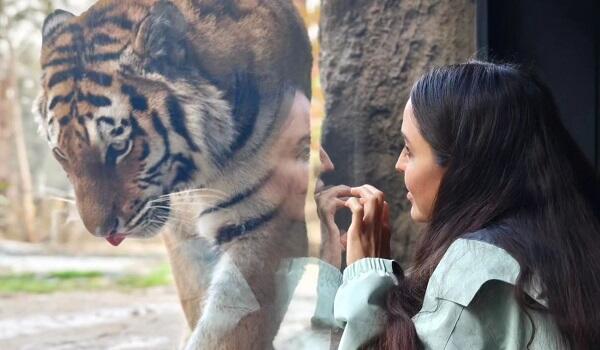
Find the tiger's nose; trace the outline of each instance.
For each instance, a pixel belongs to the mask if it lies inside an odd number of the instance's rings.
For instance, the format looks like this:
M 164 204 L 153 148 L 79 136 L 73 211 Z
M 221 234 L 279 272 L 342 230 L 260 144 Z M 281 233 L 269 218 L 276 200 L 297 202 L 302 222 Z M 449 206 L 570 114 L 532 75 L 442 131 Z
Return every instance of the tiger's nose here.
M 97 225 L 93 231 L 89 228 L 87 229 L 96 236 L 101 237 L 106 237 L 113 233 L 118 232 L 119 228 L 119 224 L 120 220 L 117 218 L 110 217 L 105 220 Z
M 80 208 L 80 216 L 87 231 L 98 237 L 106 237 L 113 233 L 118 232 L 122 225 L 118 215 L 116 215 L 115 211 L 107 211 L 105 212 L 96 208 L 86 208 Z

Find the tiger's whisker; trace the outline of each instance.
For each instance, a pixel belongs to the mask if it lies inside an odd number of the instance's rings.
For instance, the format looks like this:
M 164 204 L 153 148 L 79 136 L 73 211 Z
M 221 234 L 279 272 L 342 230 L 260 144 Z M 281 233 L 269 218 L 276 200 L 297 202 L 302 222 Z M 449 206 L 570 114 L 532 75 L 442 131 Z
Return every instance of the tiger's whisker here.
M 174 194 L 169 194 L 160 196 L 155 199 L 155 200 L 159 200 L 172 199 L 175 197 L 182 197 L 180 198 L 192 197 L 196 196 L 200 197 L 204 196 L 209 197 L 224 198 L 228 197 L 227 196 L 219 194 L 207 193 L 188 193 L 184 194 L 178 193 L 172 193 Z
M 76 204 L 75 200 L 73 199 L 61 197 L 55 196 L 50 196 L 49 199 L 57 200 L 58 201 L 65 202 L 71 204 Z
M 166 195 L 190 194 L 193 193 L 205 193 L 203 192 L 214 193 L 219 194 L 224 196 L 228 196 L 229 195 L 225 192 L 221 190 L 210 188 L 204 188 L 200 189 L 192 189 L 175 192 Z
M 208 194 L 193 194 L 195 195 L 191 195 L 184 197 L 177 198 L 167 197 L 161 197 L 148 201 L 148 203 L 151 203 L 164 201 L 167 199 L 179 201 L 184 200 L 194 200 L 195 198 L 202 199 L 225 199 L 228 197 L 224 197 Z
M 188 211 L 182 208 L 176 208 L 171 206 L 153 205 L 149 207 L 148 206 L 148 210 L 155 209 L 166 209 L 174 211 L 185 212 L 187 212 Z
M 182 212 L 180 213 L 176 213 L 176 215 L 170 215 L 156 214 L 151 218 L 160 218 L 176 220 L 187 220 L 191 222 L 194 222 L 194 218 L 192 218 L 190 217 L 190 213 L 186 212 Z M 186 215 L 182 217 L 177 214 L 186 214 Z
M 183 207 L 187 206 L 188 207 L 196 206 L 200 208 L 198 209 L 202 209 L 212 207 L 217 205 L 212 205 L 207 203 L 187 202 L 183 202 L 185 203 L 171 203 L 170 206 Z
M 208 197 L 212 196 L 214 198 L 222 198 L 224 199 L 229 197 L 230 195 L 222 191 L 218 190 L 196 189 L 191 190 L 176 192 L 164 195 L 158 197 L 158 199 L 171 198 L 183 198 L 197 196 L 204 196 Z

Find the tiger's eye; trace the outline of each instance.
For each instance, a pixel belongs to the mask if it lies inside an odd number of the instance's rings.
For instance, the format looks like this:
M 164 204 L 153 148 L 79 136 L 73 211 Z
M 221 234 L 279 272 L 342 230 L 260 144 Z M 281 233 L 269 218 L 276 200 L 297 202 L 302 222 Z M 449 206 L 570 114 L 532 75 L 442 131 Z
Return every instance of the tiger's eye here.
M 106 163 L 109 165 L 115 165 L 129 153 L 131 149 L 132 144 L 130 140 L 125 141 L 117 142 L 110 145 L 107 150 L 106 159 Z
M 126 148 L 128 144 L 128 142 L 126 141 L 120 141 L 122 142 L 117 142 L 112 144 L 111 147 L 117 151 L 124 151 Z
M 59 160 L 66 161 L 68 160 L 66 156 L 59 148 L 56 147 L 52 149 L 53 155 Z

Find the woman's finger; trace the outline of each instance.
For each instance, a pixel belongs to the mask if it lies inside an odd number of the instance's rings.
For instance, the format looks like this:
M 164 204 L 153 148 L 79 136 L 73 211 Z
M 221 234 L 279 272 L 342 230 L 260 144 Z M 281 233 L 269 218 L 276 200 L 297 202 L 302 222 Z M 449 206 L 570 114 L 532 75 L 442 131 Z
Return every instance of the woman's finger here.
M 317 213 L 322 224 L 326 226 L 329 231 L 334 232 L 340 232 L 335 221 L 335 215 L 336 211 L 340 208 L 345 207 L 345 201 L 336 198 L 331 201 L 334 206 L 332 210 L 331 208 L 328 212 L 321 214 L 323 213 Z
M 341 198 L 339 199 L 350 197 L 351 195 L 350 187 L 345 185 L 339 185 L 331 187 L 315 192 L 315 199 L 318 203 L 321 202 L 325 202 L 332 198 Z
M 348 198 L 345 196 L 349 194 L 349 187 L 345 186 L 348 189 L 340 188 L 331 188 L 322 192 L 315 194 L 315 201 L 317 205 L 317 213 L 321 220 L 326 220 L 328 216 L 333 216 L 338 209 L 344 206 L 345 200 Z
M 384 193 L 375 187 L 368 184 L 366 184 L 359 187 L 352 187 L 351 190 L 352 195 L 357 196 L 368 199 L 372 198 L 378 201 L 378 205 L 382 205 L 384 201 Z
M 336 197 L 344 196 L 348 197 L 351 196 L 351 187 L 346 185 L 336 185 L 338 186 L 331 187 L 329 190 L 334 193 Z
M 351 188 L 351 193 L 356 196 L 359 196 L 359 203 L 364 205 L 364 217 L 363 217 L 365 233 L 369 235 L 377 234 L 378 229 L 377 226 L 378 225 L 377 221 L 379 220 L 381 211 L 380 205 L 377 198 L 374 194 L 369 186 L 363 184 L 363 186 Z
M 377 198 L 378 202 L 382 205 L 384 201 L 384 196 L 385 198 L 384 192 L 371 185 L 367 184 L 365 184 L 364 187 L 368 189 L 371 193 L 371 194 Z
M 382 213 L 381 220 L 383 227 L 389 229 L 390 227 L 390 221 L 389 223 L 390 217 L 390 213 L 389 204 L 385 201 L 384 200 Z
M 372 196 L 372 193 L 370 189 L 364 185 L 363 186 L 355 187 L 351 187 L 351 194 L 354 196 L 356 196 L 364 198 L 368 198 Z
M 390 212 L 389 205 L 386 201 L 384 201 L 381 219 L 382 224 L 381 228 L 381 232 L 379 237 L 379 241 L 377 245 L 379 250 L 377 256 L 384 258 L 389 258 L 391 255 L 391 227 L 389 221 Z
M 344 250 L 347 250 L 347 232 L 341 232 L 340 235 L 340 242 L 343 247 Z
M 353 225 L 358 231 L 362 233 L 364 211 L 364 207 L 360 203 L 356 197 L 352 197 L 346 200 L 344 205 L 349 208 L 352 214 L 352 219 L 351 226 Z
M 364 210 L 362 205 L 361 205 L 356 197 L 351 197 L 344 204 L 352 211 L 352 219 L 351 224 L 347 232 L 346 243 L 346 255 L 347 263 L 350 264 L 366 256 L 362 243 L 363 229 L 363 222 Z
M 317 206 L 317 213 L 320 219 L 321 227 L 321 237 L 320 258 L 336 267 L 341 267 L 342 253 L 343 247 L 340 238 L 340 231 L 334 220 L 336 211 L 340 208 L 345 206 L 346 196 L 350 196 L 350 187 L 342 185 L 338 186 L 332 187 L 323 190 L 315 194 L 315 199 Z
M 351 191 L 349 186 L 343 185 L 336 185 L 338 186 L 328 187 L 315 192 L 315 196 L 325 196 L 325 195 L 329 197 L 350 197 L 351 195 Z

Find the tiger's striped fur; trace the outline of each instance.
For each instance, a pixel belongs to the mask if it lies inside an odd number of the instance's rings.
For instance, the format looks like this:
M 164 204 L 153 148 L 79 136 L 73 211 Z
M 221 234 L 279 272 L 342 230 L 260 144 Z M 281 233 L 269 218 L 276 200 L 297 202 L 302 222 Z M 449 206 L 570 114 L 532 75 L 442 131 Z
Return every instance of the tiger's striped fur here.
M 77 206 L 86 228 L 92 233 L 118 244 L 123 237 L 147 237 L 163 230 L 166 223 L 174 221 L 165 237 L 181 299 L 189 323 L 196 330 L 187 348 L 259 349 L 268 348 L 282 317 L 280 307 L 274 301 L 282 298 L 274 286 L 274 275 L 282 259 L 306 254 L 306 237 L 303 223 L 293 222 L 279 215 L 278 208 L 285 199 L 285 193 L 273 194 L 270 183 L 273 168 L 271 147 L 297 88 L 310 97 L 310 46 L 300 19 L 289 0 L 101 0 L 79 17 L 58 9 L 44 22 L 42 54 L 42 93 L 37 105 L 41 118 L 41 127 L 55 156 L 65 170 L 75 189 Z M 211 319 L 221 312 L 218 300 L 228 288 L 236 288 L 236 283 L 247 283 L 260 308 L 249 310 L 232 324 L 215 326 Z M 220 196 L 192 196 L 198 212 L 190 213 L 181 210 L 172 193 L 205 189 Z

